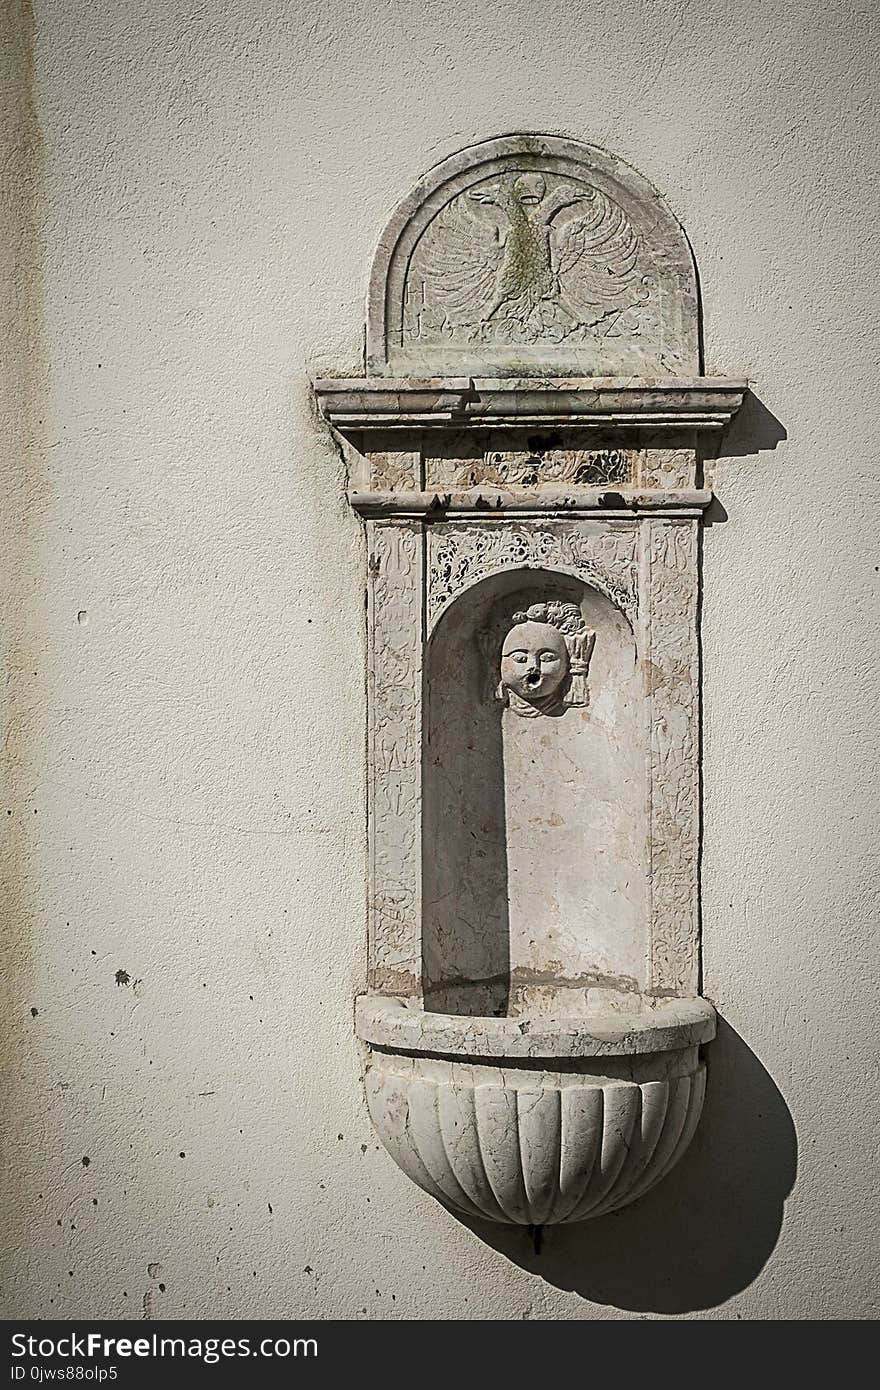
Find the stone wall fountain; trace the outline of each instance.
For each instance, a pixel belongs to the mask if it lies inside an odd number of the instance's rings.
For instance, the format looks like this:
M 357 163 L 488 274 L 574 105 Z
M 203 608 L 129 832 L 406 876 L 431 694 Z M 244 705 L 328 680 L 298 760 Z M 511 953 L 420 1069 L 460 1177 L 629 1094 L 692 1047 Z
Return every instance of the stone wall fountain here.
M 714 1008 L 699 996 L 698 531 L 711 494 L 700 486 L 700 437 L 723 427 L 740 405 L 746 382 L 700 377 L 697 282 L 685 234 L 655 191 L 640 175 L 602 151 L 560 138 L 524 136 L 487 141 L 434 167 L 396 212 L 379 243 L 370 284 L 365 378 L 316 381 L 320 408 L 347 452 L 351 504 L 366 520 L 369 558 L 369 976 L 356 1010 L 372 1122 L 394 1160 L 425 1190 L 466 1216 L 533 1225 L 579 1221 L 630 1203 L 659 1181 L 687 1147 L 699 1118 L 706 1081 L 701 1047 L 714 1036 Z

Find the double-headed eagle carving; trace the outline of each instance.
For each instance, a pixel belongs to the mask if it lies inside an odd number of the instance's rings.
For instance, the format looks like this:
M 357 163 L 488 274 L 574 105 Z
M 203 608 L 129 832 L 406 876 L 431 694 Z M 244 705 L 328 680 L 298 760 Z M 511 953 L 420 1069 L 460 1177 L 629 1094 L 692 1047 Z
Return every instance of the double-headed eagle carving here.
M 549 190 L 541 173 L 521 173 L 495 180 L 456 198 L 437 219 L 434 233 L 419 266 L 423 301 L 433 331 L 442 334 L 468 325 L 472 336 L 515 336 L 529 342 L 543 336 L 559 339 L 580 326 L 594 324 L 627 302 L 639 259 L 640 239 L 623 209 L 597 188 L 562 180 Z M 503 216 L 488 220 L 472 204 L 494 205 Z M 559 212 L 575 205 L 584 212 L 556 222 Z

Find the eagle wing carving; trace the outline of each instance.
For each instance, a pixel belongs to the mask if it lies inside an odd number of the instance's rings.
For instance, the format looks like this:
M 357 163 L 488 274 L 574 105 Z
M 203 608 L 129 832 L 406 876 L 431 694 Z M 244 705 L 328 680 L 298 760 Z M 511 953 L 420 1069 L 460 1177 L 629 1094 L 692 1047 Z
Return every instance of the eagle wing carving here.
M 498 228 L 479 217 L 465 199 L 460 198 L 453 201 L 437 219 L 430 247 L 422 261 L 422 276 L 430 292 L 430 299 L 446 309 L 455 317 L 472 321 L 479 320 L 492 303 L 496 277 L 503 252 Z
M 625 212 L 599 189 L 590 189 L 587 213 L 570 220 L 559 228 L 555 238 L 555 268 L 563 294 L 574 309 L 581 313 L 618 303 L 632 278 L 638 257 L 641 241 Z

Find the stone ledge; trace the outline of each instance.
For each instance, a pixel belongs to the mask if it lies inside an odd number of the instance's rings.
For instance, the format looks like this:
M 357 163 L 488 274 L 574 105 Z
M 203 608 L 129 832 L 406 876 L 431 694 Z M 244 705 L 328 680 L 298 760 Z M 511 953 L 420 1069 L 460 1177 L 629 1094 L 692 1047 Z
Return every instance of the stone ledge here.
M 361 1040 L 379 1047 L 413 1053 L 465 1058 L 552 1059 L 641 1055 L 676 1050 L 711 1041 L 715 1034 L 715 1009 L 701 998 L 642 1001 L 641 1007 L 619 1011 L 615 1009 L 594 1010 L 583 1015 L 490 1017 L 433 1013 L 396 996 L 363 995 L 356 1000 L 356 1030 Z
M 741 405 L 748 381 L 723 378 L 481 378 L 371 378 L 319 378 L 313 385 L 323 415 L 340 433 L 399 430 L 479 430 L 518 427 L 598 429 L 676 429 L 717 430 L 725 427 Z
M 713 495 L 709 489 L 680 490 L 642 489 L 621 486 L 590 489 L 571 489 L 543 488 L 518 493 L 492 488 L 476 488 L 458 492 L 424 491 L 350 491 L 348 497 L 351 507 L 363 516 L 376 517 L 396 515 L 423 516 L 429 519 L 445 519 L 449 514 L 491 520 L 495 516 L 513 513 L 517 515 L 618 516 L 622 513 L 641 513 L 698 516 L 710 505 Z

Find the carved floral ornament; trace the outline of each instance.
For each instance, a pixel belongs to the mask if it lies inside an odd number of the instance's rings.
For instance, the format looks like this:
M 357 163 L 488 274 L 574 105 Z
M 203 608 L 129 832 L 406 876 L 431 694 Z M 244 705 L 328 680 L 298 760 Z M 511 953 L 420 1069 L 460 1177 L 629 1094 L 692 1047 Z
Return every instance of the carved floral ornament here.
M 623 611 L 632 625 L 636 623 L 638 606 L 637 577 L 639 558 L 639 532 L 635 523 L 619 523 L 613 528 L 586 523 L 573 525 L 510 521 L 506 526 L 432 525 L 427 532 L 428 570 L 428 627 L 433 632 L 442 613 L 463 591 L 493 574 L 521 569 L 548 569 L 569 574 L 593 585 Z
M 419 1186 L 456 1212 L 525 1224 L 583 1220 L 633 1201 L 657 1183 L 687 1147 L 700 1115 L 706 1075 L 700 1048 L 714 1036 L 714 1011 L 699 992 L 698 527 L 712 493 L 696 486 L 699 433 L 723 427 L 740 404 L 746 383 L 700 376 L 696 275 L 684 231 L 651 184 L 613 155 L 565 138 L 527 135 L 490 140 L 446 159 L 425 176 L 392 216 L 376 251 L 368 295 L 366 376 L 315 382 L 320 408 L 346 450 L 352 506 L 366 519 L 368 551 L 369 980 L 356 1008 L 370 1115 L 389 1153 Z

